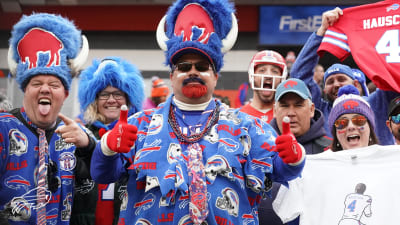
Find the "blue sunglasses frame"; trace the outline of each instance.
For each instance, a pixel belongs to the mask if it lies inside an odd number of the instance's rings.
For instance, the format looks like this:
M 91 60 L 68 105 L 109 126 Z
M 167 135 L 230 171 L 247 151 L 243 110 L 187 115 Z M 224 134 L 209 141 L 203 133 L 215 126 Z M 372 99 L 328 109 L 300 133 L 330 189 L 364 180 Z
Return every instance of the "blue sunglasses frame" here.
M 391 122 L 392 120 L 395 124 L 399 124 L 400 122 L 400 112 L 399 114 L 391 116 L 390 119 L 391 117 Z

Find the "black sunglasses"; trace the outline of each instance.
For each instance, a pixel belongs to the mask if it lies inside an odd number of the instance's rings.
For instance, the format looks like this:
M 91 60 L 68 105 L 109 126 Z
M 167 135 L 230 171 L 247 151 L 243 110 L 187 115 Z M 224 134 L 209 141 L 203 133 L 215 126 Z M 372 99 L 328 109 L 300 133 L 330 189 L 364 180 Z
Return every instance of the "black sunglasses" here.
M 186 62 L 181 62 L 174 65 L 174 70 L 176 69 L 182 72 L 187 72 L 191 70 L 193 65 L 194 65 L 196 70 L 200 72 L 205 72 L 209 70 L 211 67 L 214 71 L 214 66 L 208 62 L 206 61 L 202 61 L 194 63 L 188 62 L 184 61 Z

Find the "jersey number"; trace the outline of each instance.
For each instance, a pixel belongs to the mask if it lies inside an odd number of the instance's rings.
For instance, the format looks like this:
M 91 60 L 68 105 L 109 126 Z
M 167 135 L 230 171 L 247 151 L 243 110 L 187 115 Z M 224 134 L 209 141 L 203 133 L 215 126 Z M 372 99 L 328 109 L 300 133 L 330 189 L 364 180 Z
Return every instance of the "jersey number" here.
M 354 212 L 355 206 L 356 208 L 356 200 L 354 200 L 346 207 L 351 211 L 349 212 Z
M 108 184 L 106 189 L 102 190 L 102 200 L 113 200 L 114 198 L 114 189 L 115 183 L 110 183 L 112 184 Z
M 377 53 L 382 54 L 390 54 L 386 56 L 386 59 L 387 63 L 400 63 L 400 51 L 399 34 L 399 30 L 387 30 L 378 41 L 375 47 Z

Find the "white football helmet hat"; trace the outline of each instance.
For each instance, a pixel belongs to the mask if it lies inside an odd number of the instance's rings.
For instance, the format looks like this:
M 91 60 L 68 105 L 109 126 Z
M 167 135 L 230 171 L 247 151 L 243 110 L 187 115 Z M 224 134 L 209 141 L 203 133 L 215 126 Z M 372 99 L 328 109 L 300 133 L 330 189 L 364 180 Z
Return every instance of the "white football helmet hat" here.
M 250 83 L 253 90 L 260 90 L 275 91 L 275 85 L 278 80 L 278 79 L 285 80 L 287 76 L 287 68 L 285 59 L 278 53 L 274 51 L 270 50 L 264 50 L 255 54 L 252 59 L 248 70 L 249 78 L 249 83 Z M 282 71 L 282 75 L 280 76 L 268 74 L 255 74 L 255 67 L 261 64 L 270 64 L 278 66 L 281 70 Z M 264 81 L 267 79 L 272 79 L 272 87 L 270 88 L 264 87 Z M 259 87 L 255 87 L 255 77 L 260 77 L 261 79 L 261 86 Z

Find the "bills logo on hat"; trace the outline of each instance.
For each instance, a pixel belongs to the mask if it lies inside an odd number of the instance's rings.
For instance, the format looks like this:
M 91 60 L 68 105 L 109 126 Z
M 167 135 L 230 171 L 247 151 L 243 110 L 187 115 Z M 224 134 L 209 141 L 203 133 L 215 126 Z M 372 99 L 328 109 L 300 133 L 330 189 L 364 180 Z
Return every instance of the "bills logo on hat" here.
M 44 74 L 50 74 L 59 78 L 64 85 L 65 89 L 69 90 L 73 76 L 77 75 L 83 67 L 88 56 L 89 47 L 87 39 L 75 26 L 72 22 L 62 16 L 45 13 L 34 13 L 28 16 L 24 15 L 19 22 L 14 25 L 9 43 L 8 60 L 8 64 L 11 75 L 15 76 L 17 81 L 22 91 L 33 76 Z
M 349 101 L 345 101 L 343 104 L 344 109 L 353 109 L 359 106 L 359 103 L 357 101 L 351 100 L 347 100 Z
M 210 37 L 213 32 L 214 34 L 214 27 L 212 22 L 206 11 L 198 4 L 189 4 L 180 13 L 177 18 L 174 32 L 176 36 L 183 35 L 183 41 L 192 41 L 193 36 L 198 36 L 197 40 L 202 43 L 207 44 Z M 192 27 L 196 27 L 199 28 L 193 31 L 201 31 L 197 34 L 193 34 Z
M 49 59 L 46 67 L 55 66 L 60 66 L 61 57 L 60 56 L 60 51 L 64 48 L 62 42 L 52 33 L 39 28 L 32 28 L 18 43 L 17 49 L 21 59 L 21 63 L 29 63 L 28 69 L 31 69 L 37 66 L 41 54 L 47 54 Z
M 166 64 L 172 68 L 173 64 L 184 54 L 189 53 L 196 53 L 202 55 L 207 58 L 210 62 L 214 64 L 216 70 L 218 73 L 223 64 L 223 54 L 229 51 L 233 46 L 236 40 L 238 32 L 238 27 L 236 18 L 234 14 L 233 4 L 226 0 L 205 1 L 203 0 L 179 0 L 170 7 L 167 13 L 161 20 L 157 28 L 157 41 L 161 49 L 165 51 L 166 55 Z
M 284 85 L 285 88 L 292 88 L 296 86 L 297 86 L 298 83 L 296 81 L 292 80 L 288 80 Z

